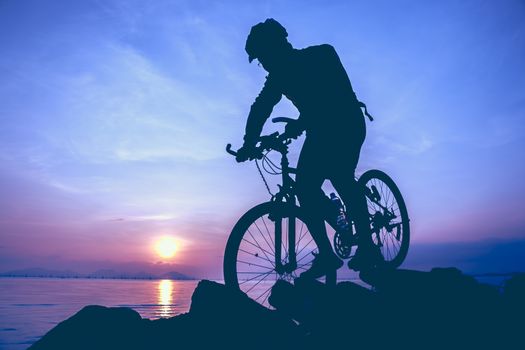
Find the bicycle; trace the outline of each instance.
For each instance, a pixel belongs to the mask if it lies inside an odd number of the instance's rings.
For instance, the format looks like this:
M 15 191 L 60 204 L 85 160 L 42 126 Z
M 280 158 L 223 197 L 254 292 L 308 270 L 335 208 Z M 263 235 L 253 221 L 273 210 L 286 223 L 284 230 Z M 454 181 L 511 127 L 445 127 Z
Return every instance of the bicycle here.
M 253 156 L 260 174 L 269 192 L 269 188 L 257 162 L 259 160 L 269 164 L 273 174 L 282 174 L 282 182 L 277 193 L 273 195 L 270 201 L 259 204 L 247 211 L 234 226 L 226 244 L 223 266 L 225 285 L 242 290 L 251 298 L 269 308 L 268 299 L 275 281 L 282 279 L 293 283 L 300 273 L 308 269 L 318 249 L 305 223 L 305 216 L 297 202 L 294 179 L 290 176 L 296 173 L 296 169 L 289 166 L 288 147 L 292 139 L 285 134 L 275 133 L 260 137 Z M 368 170 L 357 180 L 365 193 L 367 200 L 373 242 L 379 247 L 385 260 L 384 268 L 396 268 L 401 265 L 407 255 L 410 238 L 409 218 L 404 200 L 396 184 L 387 174 L 379 170 Z M 337 217 L 339 213 L 333 209 L 333 202 L 326 195 L 325 220 L 335 231 L 332 244 L 335 252 L 342 259 L 351 259 L 358 244 L 358 234 L 353 223 L 351 214 L 343 206 L 348 224 L 343 228 L 338 223 Z M 267 158 L 269 151 L 277 151 L 281 156 L 280 169 Z M 337 271 L 328 271 L 324 279 L 326 284 L 336 284 Z M 273 122 L 290 122 L 292 118 L 272 118 Z M 229 143 L 225 150 L 233 156 L 237 155 Z

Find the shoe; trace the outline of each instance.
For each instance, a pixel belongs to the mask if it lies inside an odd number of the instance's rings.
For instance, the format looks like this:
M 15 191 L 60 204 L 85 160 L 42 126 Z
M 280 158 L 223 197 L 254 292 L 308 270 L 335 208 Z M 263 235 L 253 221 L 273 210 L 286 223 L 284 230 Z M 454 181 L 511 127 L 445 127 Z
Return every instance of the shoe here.
M 356 271 L 360 271 L 373 268 L 382 266 L 385 263 L 383 255 L 382 255 L 379 247 L 375 246 L 367 249 L 358 248 L 354 256 L 348 263 L 348 268 Z
M 343 261 L 338 258 L 333 254 L 329 257 L 315 253 L 311 252 L 314 256 L 311 267 L 307 270 L 300 274 L 300 278 L 315 279 L 319 278 L 325 275 L 330 271 L 339 269 L 343 265 Z

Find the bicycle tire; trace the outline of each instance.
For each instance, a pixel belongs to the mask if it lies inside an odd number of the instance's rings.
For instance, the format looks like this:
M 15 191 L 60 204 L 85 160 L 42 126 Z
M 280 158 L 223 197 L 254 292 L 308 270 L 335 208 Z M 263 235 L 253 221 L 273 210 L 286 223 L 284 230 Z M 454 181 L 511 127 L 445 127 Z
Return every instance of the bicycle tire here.
M 268 298 L 271 292 L 271 288 L 277 280 L 284 279 L 293 284 L 295 278 L 308 267 L 310 252 L 315 251 L 317 246 L 311 237 L 304 221 L 303 213 L 299 207 L 279 202 L 265 202 L 250 209 L 240 218 L 233 228 L 226 245 L 223 263 L 224 280 L 226 285 L 233 288 L 239 289 L 264 306 L 271 308 L 268 302 Z M 254 241 L 253 233 L 249 230 L 255 226 L 261 226 L 253 230 L 264 238 L 263 225 L 267 230 L 269 223 L 268 214 L 277 212 L 282 213 L 283 220 L 292 216 L 303 224 L 296 226 L 296 247 L 298 268 L 291 273 L 279 275 L 272 266 L 268 266 L 270 259 L 272 238 L 269 228 L 267 240 Z M 251 270 L 239 271 L 240 262 L 245 263 L 247 258 L 255 259 L 254 270 L 263 268 L 257 266 L 264 266 L 265 270 L 261 272 L 261 279 L 271 276 L 267 281 L 271 283 L 264 286 L 262 294 L 251 292 L 244 284 L 253 281 L 240 280 L 239 276 L 243 272 L 251 275 Z M 260 252 L 261 256 L 247 254 L 245 249 L 241 249 L 245 235 L 250 236 L 248 240 L 255 244 L 245 244 L 254 250 Z M 325 278 L 326 284 L 335 284 L 336 278 L 336 271 Z M 284 230 L 283 231 L 283 245 L 287 245 Z M 263 283 L 254 278 L 253 283 Z M 259 244 L 266 249 L 257 249 Z M 258 220 L 262 218 L 259 225 L 257 225 Z M 238 259 L 241 254 L 243 260 Z M 308 263 L 303 263 L 303 259 Z
M 379 187 L 378 192 L 382 191 L 381 200 L 387 202 L 381 204 L 391 208 L 396 214 L 396 211 L 400 220 L 398 228 L 402 228 L 399 240 L 384 228 L 382 228 L 378 235 L 382 235 L 382 241 L 387 243 L 381 246 L 381 252 L 385 260 L 386 268 L 398 268 L 403 262 L 407 255 L 410 243 L 410 229 L 408 213 L 405 202 L 398 187 L 392 179 L 392 178 L 382 171 L 374 169 L 366 172 L 359 178 L 358 182 L 360 186 L 370 186 L 374 184 Z M 367 203 L 372 222 L 374 214 L 370 211 L 378 211 L 378 206 L 367 197 Z M 375 238 L 374 243 L 378 244 L 379 238 Z M 398 248 L 393 257 L 392 253 L 396 247 Z M 397 208 L 395 208 L 394 204 L 397 204 Z M 396 245 L 396 241 L 401 242 Z M 392 203 L 389 199 L 393 199 Z

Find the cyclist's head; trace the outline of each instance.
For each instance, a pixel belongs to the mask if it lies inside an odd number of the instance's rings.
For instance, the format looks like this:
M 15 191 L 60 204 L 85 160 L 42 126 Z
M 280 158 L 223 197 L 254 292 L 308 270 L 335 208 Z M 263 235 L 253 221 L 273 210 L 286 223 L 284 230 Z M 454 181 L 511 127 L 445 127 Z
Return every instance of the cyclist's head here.
M 280 54 L 292 48 L 291 44 L 287 40 L 288 34 L 286 30 L 280 23 L 273 19 L 270 18 L 252 27 L 247 39 L 245 49 L 249 57 L 249 62 L 252 62 L 254 58 L 259 60 L 266 70 L 274 65 L 274 61 L 279 58 Z

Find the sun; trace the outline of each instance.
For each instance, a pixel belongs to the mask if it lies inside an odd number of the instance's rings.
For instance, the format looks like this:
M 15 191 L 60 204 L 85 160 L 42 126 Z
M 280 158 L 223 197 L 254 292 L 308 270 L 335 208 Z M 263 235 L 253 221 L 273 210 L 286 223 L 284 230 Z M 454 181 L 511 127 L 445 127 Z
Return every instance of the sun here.
M 171 258 L 176 255 L 177 249 L 177 244 L 176 240 L 172 237 L 168 236 L 164 236 L 166 237 L 161 237 L 155 244 L 155 250 L 158 255 L 162 258 L 167 259 Z

